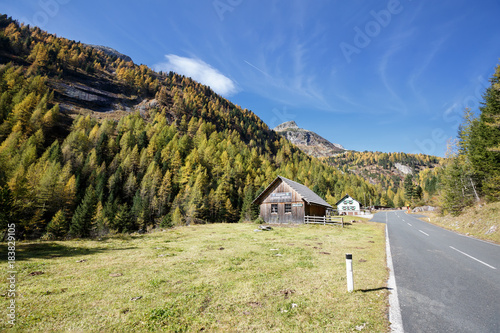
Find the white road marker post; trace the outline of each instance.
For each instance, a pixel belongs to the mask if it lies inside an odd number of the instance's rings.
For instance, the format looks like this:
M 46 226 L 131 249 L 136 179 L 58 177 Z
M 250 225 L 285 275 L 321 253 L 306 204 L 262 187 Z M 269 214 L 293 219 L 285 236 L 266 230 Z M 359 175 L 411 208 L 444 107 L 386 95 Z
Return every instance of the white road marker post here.
M 353 278 L 353 273 L 352 258 L 352 254 L 346 254 L 346 263 L 347 283 L 347 288 L 348 292 L 352 292 L 353 290 L 354 285 Z

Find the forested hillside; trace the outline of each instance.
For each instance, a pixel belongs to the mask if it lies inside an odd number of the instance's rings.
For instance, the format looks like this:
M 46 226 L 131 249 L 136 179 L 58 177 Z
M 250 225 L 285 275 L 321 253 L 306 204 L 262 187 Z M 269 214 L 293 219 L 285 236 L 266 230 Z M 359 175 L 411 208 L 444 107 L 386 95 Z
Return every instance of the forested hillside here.
M 387 197 L 384 205 L 399 207 L 407 205 L 437 204 L 437 195 L 438 193 L 442 159 L 438 157 L 420 154 L 394 153 L 347 151 L 329 158 L 326 161 L 330 164 L 337 167 L 343 172 L 361 176 L 366 180 L 372 184 L 377 185 L 380 191 L 386 191 Z
M 109 232 L 126 232 L 187 223 L 249 220 L 257 217 L 250 201 L 278 174 L 305 184 L 333 204 L 346 193 L 376 204 L 385 201 L 388 193 L 359 176 L 341 172 L 336 168 L 308 156 L 271 130 L 252 112 L 235 105 L 214 93 L 210 88 L 174 73 L 157 73 L 143 65 L 139 66 L 95 48 L 49 34 L 37 28 L 21 25 L 4 15 L 0 19 L 0 214 L 3 229 L 10 222 L 16 222 L 19 236 L 30 238 L 43 236 L 47 239 L 103 235 Z

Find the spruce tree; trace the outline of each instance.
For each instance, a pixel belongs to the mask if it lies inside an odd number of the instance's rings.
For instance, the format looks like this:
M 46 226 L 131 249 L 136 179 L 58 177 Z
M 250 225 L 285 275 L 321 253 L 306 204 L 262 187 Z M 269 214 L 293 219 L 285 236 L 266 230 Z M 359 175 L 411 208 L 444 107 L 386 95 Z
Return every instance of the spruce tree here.
M 92 218 L 93 218 L 97 202 L 95 191 L 91 184 L 87 189 L 83 200 L 80 205 L 76 209 L 71 221 L 69 234 L 74 237 L 85 237 L 89 236 L 91 227 Z
M 441 180 L 441 186 L 442 186 L 440 198 L 440 204 L 444 213 L 448 213 L 454 215 L 459 215 L 463 208 L 467 206 L 470 202 L 467 198 L 464 186 L 463 175 L 466 170 L 464 170 L 464 165 L 461 161 L 464 157 L 455 156 L 457 157 L 450 158 L 444 170 Z
M 471 132 L 469 157 L 475 170 L 483 180 L 482 185 L 484 193 L 489 200 L 500 200 L 500 65 L 496 67 L 496 72 L 490 80 L 491 86 L 487 89 L 483 98 L 484 100 L 483 105 L 480 109 L 480 115 L 478 120 L 472 126 Z
M 132 215 L 129 208 L 127 204 L 126 203 L 124 204 L 119 206 L 119 207 L 114 220 L 114 226 L 117 230 L 119 232 L 129 232 L 133 230 L 134 230 L 134 224 Z
M 252 202 L 253 202 L 254 196 L 253 186 L 251 185 L 250 185 L 244 188 L 244 196 L 241 210 L 240 215 L 240 222 L 251 221 L 255 219 L 256 217 L 254 213 Z
M 413 200 L 415 196 L 415 187 L 413 183 L 413 178 L 411 174 L 409 174 L 405 177 L 404 184 L 405 193 L 405 197 L 409 202 L 413 202 Z

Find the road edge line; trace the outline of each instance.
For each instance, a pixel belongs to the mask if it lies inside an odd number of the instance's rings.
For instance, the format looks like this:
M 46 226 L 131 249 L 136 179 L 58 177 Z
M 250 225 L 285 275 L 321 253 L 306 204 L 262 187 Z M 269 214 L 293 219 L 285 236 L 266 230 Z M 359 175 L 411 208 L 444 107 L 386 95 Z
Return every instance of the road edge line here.
M 496 270 L 497 268 L 483 261 L 478 259 L 478 258 L 473 257 L 473 256 L 466 253 L 460 250 L 459 250 L 452 246 L 448 246 L 452 249 L 474 260 L 492 269 Z
M 387 221 L 386 224 L 386 248 L 387 266 L 389 270 L 389 278 L 387 282 L 388 287 L 389 291 L 389 320 L 391 328 L 391 332 L 400 333 L 404 333 L 401 312 L 397 290 L 396 281 L 395 277 L 391 251 L 390 246 Z
M 463 234 L 455 230 L 449 229 L 448 229 L 440 225 L 430 222 L 425 221 L 413 216 L 408 214 L 405 212 L 406 215 L 413 218 L 420 222 L 423 222 L 432 226 L 434 226 L 443 230 L 451 232 L 459 236 L 465 237 L 470 239 L 479 241 L 487 244 L 494 245 L 500 248 L 500 244 L 498 244 L 490 240 L 482 239 L 475 237 L 475 236 Z

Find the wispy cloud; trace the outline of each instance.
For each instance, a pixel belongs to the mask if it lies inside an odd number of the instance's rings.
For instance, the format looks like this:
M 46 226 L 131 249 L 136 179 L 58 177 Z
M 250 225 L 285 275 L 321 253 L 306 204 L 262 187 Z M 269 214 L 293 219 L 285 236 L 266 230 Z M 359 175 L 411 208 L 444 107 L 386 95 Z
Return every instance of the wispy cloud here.
M 199 59 L 178 56 L 173 54 L 166 55 L 167 62 L 159 63 L 153 66 L 155 70 L 160 70 L 165 72 L 172 71 L 189 77 L 201 83 L 209 86 L 217 93 L 226 96 L 230 96 L 234 94 L 238 91 L 236 84 L 232 80 L 221 73 L 219 71 L 203 61 Z
M 244 60 L 245 63 L 257 70 L 263 74 L 269 77 L 271 77 L 270 75 L 259 68 L 246 60 Z
M 388 65 L 390 61 L 392 56 L 401 49 L 398 47 L 393 47 L 386 52 L 382 57 L 378 69 L 381 80 L 388 93 L 400 104 L 399 110 L 406 112 L 406 108 L 403 101 L 389 82 L 388 71 Z
M 324 88 L 321 83 L 321 76 L 317 74 L 317 70 L 314 65 L 309 49 L 311 42 L 308 38 L 301 37 L 297 31 L 291 31 L 287 34 L 279 32 L 275 35 L 260 44 L 261 52 L 241 61 L 245 66 L 239 67 L 244 78 L 246 89 L 271 100 L 278 104 L 286 105 L 301 108 L 305 107 L 319 109 L 325 111 L 335 111 L 324 92 Z
M 419 67 L 416 68 L 411 75 L 408 81 L 409 86 L 414 94 L 421 102 L 423 104 L 427 106 L 427 103 L 424 97 L 422 96 L 417 87 L 417 81 L 431 63 L 436 55 L 441 49 L 443 44 L 445 43 L 449 36 L 445 36 L 431 43 L 431 48 L 427 54 L 423 58 L 423 60 Z

